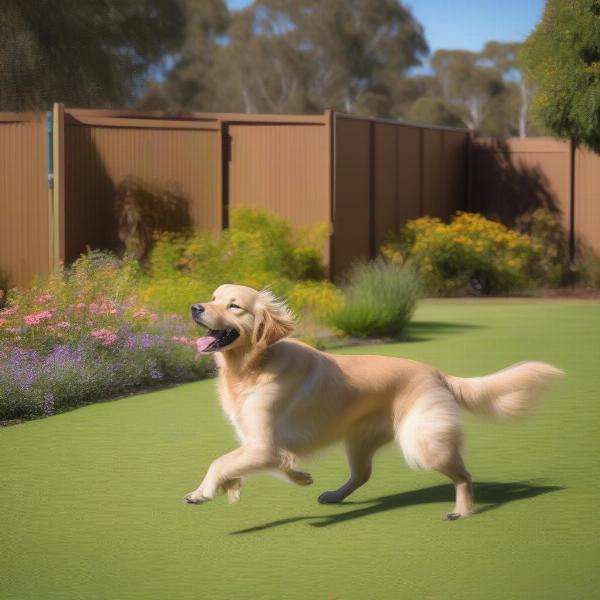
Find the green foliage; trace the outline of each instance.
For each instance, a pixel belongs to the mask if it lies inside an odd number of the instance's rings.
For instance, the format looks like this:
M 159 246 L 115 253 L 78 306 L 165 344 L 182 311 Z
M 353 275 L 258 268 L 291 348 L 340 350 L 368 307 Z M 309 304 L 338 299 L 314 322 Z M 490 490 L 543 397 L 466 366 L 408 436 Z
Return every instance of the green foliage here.
M 411 318 L 421 291 L 419 280 L 413 268 L 386 261 L 380 258 L 369 263 L 360 262 L 353 265 L 343 288 L 345 303 L 330 315 L 329 322 L 338 331 L 348 335 L 360 337 L 398 337 L 403 333 Z
M 118 231 L 118 237 L 125 251 L 139 260 L 145 259 L 151 247 L 154 237 L 158 232 L 165 231 L 171 232 L 185 230 L 190 224 L 187 201 L 178 191 L 175 186 L 158 185 L 129 175 L 117 186 L 115 205 L 115 213 Z
M 427 293 L 435 295 L 460 295 L 468 293 L 501 294 L 517 292 L 526 288 L 533 280 L 532 271 L 540 256 L 541 247 L 528 236 L 509 229 L 501 224 L 487 219 L 480 215 L 468 213 L 458 213 L 448 225 L 436 218 L 426 217 L 407 222 L 399 238 L 383 247 L 382 252 L 388 259 L 401 264 L 412 264 L 417 268 L 422 278 Z
M 359 114 L 387 114 L 402 98 L 402 83 L 411 67 L 418 66 L 427 50 L 422 28 L 405 5 L 395 0 L 330 0 L 326 1 L 256 0 L 245 8 L 231 13 L 227 24 L 218 11 L 211 10 L 208 16 L 202 2 L 189 4 L 188 19 L 212 24 L 213 30 L 198 33 L 195 28 L 189 28 L 181 58 L 163 84 L 155 83 L 149 101 L 160 107 L 162 102 L 174 108 L 278 113 L 287 112 L 297 113 L 316 112 L 331 108 Z M 227 39 L 227 44 L 215 44 L 216 32 Z
M 464 127 L 464 121 L 456 114 L 456 110 L 446 104 L 443 99 L 434 97 L 422 96 L 413 103 L 406 114 L 406 118 L 410 121 L 417 123 L 440 125 L 456 127 Z
M 580 252 L 580 254 L 576 260 L 577 278 L 579 283 L 596 289 L 600 289 L 600 256 L 589 250 L 585 249 Z
M 297 290 L 298 282 L 307 281 L 316 282 L 324 278 L 324 271 L 321 261 L 321 253 L 329 232 L 328 225 L 318 225 L 303 231 L 294 231 L 288 222 L 264 210 L 239 208 L 231 211 L 230 228 L 217 237 L 204 233 L 196 233 L 190 236 L 168 234 L 160 235 L 149 257 L 149 272 L 142 289 L 142 297 L 149 302 L 156 303 L 161 310 L 188 315 L 190 303 L 211 297 L 213 289 L 224 283 L 234 283 L 246 285 L 259 289 L 268 286 L 278 295 L 290 296 L 294 309 L 303 311 L 303 302 L 294 303 L 294 298 L 308 298 Z M 330 289 L 326 282 L 312 283 L 321 290 Z
M 547 209 L 540 208 L 518 217 L 516 224 L 518 230 L 528 235 L 541 249 L 538 259 L 532 265 L 532 276 L 539 283 L 546 286 L 555 287 L 564 283 L 569 269 L 569 259 L 568 244 L 564 229 L 557 215 Z
M 92 106 L 119 105 L 133 98 L 149 68 L 162 60 L 164 53 L 177 49 L 182 34 L 183 22 L 179 0 L 108 0 L 89 2 L 74 0 L 47 1 L 31 0 L 3 0 L 0 10 L 0 110 L 18 110 L 47 109 L 54 101 L 62 101 L 71 106 Z
M 537 92 L 533 102 L 533 114 L 536 121 L 543 130 L 558 137 L 571 140 L 578 144 L 584 144 L 600 153 L 600 3 L 596 0 L 547 0 L 542 19 L 528 39 L 521 54 L 521 59 L 529 78 L 535 83 Z

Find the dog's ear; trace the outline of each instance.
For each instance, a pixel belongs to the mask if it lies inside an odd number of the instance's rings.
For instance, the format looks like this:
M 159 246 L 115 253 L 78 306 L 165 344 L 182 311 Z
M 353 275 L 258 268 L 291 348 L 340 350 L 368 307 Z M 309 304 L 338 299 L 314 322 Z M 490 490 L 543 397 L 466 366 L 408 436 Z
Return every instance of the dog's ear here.
M 258 348 L 265 348 L 279 340 L 289 335 L 293 332 L 295 324 L 295 319 L 294 315 L 285 302 L 277 299 L 270 290 L 266 289 L 259 292 L 259 296 L 255 313 L 255 321 L 252 341 L 254 346 Z

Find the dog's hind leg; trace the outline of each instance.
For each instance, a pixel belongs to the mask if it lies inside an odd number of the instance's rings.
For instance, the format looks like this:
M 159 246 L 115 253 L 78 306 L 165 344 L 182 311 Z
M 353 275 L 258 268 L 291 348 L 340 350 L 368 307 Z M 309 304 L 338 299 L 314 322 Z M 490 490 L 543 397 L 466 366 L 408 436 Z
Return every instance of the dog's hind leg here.
M 450 478 L 455 485 L 456 499 L 454 509 L 445 515 L 446 520 L 453 520 L 470 515 L 472 507 L 472 492 L 471 477 L 466 469 L 461 455 L 462 437 L 462 426 L 459 408 L 449 390 L 433 381 L 429 388 L 421 391 L 408 412 L 400 417 L 395 424 L 396 438 L 410 467 L 416 469 L 429 469 L 436 470 Z
M 350 476 L 347 482 L 336 490 L 323 492 L 318 499 L 319 503 L 339 503 L 369 480 L 372 468 L 372 459 L 374 454 L 379 448 L 393 439 L 393 432 L 388 423 L 379 418 L 373 418 L 354 427 L 345 441 L 347 457 L 350 469 Z
M 437 470 L 451 479 L 455 486 L 456 494 L 455 507 L 443 517 L 447 520 L 455 520 L 459 518 L 468 516 L 472 511 L 473 500 L 472 483 L 471 477 L 466 469 L 461 455 L 457 452 L 456 454 L 447 464 L 437 467 Z

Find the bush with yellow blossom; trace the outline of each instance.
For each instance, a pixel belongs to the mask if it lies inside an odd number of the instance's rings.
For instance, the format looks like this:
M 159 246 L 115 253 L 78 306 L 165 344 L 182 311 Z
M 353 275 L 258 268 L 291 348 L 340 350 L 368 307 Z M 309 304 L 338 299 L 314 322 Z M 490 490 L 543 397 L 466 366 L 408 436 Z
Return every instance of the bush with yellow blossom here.
M 409 221 L 403 229 L 399 238 L 391 241 L 382 247 L 382 253 L 389 260 L 403 264 L 412 264 L 418 269 L 427 293 L 435 295 L 459 295 L 471 293 L 492 294 L 508 294 L 522 291 L 532 283 L 533 266 L 539 261 L 542 249 L 541 245 L 528 236 L 507 228 L 500 223 L 489 220 L 479 214 L 458 212 L 448 224 L 437 218 L 424 217 Z

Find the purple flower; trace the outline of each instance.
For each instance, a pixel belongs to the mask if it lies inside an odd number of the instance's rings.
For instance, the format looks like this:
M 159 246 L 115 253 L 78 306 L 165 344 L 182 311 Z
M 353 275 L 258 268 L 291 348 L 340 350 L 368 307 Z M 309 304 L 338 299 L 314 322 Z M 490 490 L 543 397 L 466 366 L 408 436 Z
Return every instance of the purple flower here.
M 65 344 L 61 344 L 53 348 L 52 352 L 44 359 L 44 368 L 54 368 L 69 364 L 80 364 L 83 359 L 83 351 L 81 346 L 73 348 Z
M 128 349 L 143 350 L 154 348 L 163 344 L 163 338 L 158 335 L 154 335 L 146 333 L 131 333 L 125 338 L 124 347 Z
M 44 399 L 42 404 L 42 408 L 45 415 L 49 416 L 54 414 L 54 395 L 50 392 L 44 395 Z

